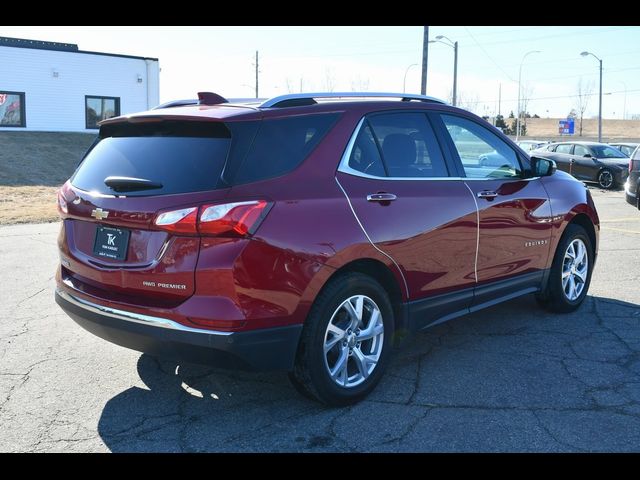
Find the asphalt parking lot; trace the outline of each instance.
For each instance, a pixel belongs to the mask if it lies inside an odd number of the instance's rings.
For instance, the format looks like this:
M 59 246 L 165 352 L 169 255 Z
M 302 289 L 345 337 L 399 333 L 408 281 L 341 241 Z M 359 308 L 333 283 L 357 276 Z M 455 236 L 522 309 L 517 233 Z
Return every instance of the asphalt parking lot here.
M 82 330 L 56 307 L 53 298 L 58 224 L 25 225 L 0 227 L 0 267 L 3 273 L 0 308 L 0 451 L 170 451 L 345 451 L 640 451 L 640 212 L 624 202 L 623 192 L 605 192 L 592 189 L 602 222 L 600 254 L 587 301 L 576 313 L 562 316 L 544 313 L 530 296 L 444 324 L 418 335 L 398 352 L 384 380 L 367 400 L 351 408 L 329 409 L 298 396 L 284 374 L 239 373 L 157 361 L 151 357 L 107 343 Z

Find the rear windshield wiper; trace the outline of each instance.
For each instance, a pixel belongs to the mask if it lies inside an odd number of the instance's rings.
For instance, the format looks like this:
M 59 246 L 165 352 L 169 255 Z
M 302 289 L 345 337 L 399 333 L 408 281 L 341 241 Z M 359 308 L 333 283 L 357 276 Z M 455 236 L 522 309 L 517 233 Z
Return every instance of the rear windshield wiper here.
M 161 183 L 146 179 L 130 177 L 114 176 L 105 177 L 104 183 L 112 189 L 118 192 L 133 191 L 144 190 L 159 189 L 163 187 L 163 184 Z

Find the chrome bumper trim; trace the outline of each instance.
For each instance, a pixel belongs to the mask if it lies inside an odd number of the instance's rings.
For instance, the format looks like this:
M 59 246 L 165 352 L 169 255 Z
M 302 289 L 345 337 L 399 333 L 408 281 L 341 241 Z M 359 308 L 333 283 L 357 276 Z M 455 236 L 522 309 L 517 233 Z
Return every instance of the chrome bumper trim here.
M 90 312 L 122 320 L 150 326 L 186 332 L 222 336 L 229 336 L 235 332 L 228 332 L 188 327 L 174 321 L 164 318 L 145 315 L 127 311 L 112 308 L 101 305 L 76 297 L 57 287 L 56 293 L 65 300 L 73 304 Z

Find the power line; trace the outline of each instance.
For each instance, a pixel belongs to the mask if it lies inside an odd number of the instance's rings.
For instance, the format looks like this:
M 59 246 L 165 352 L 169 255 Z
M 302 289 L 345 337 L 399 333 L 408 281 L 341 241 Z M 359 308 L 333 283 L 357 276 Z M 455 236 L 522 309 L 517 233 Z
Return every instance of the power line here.
M 515 43 L 549 39 L 550 38 L 566 37 L 568 35 L 565 33 L 559 33 L 557 34 L 553 34 L 542 36 L 523 38 L 519 38 L 508 40 L 493 42 L 485 43 L 485 45 L 496 45 L 508 43 Z M 572 32 L 572 35 L 581 35 L 599 33 L 610 31 L 615 31 L 632 29 L 639 28 L 635 26 L 624 26 L 622 27 L 615 27 L 599 28 L 580 31 L 576 32 Z
M 472 39 L 476 44 L 483 52 L 488 59 L 501 71 L 502 71 L 505 76 L 513 82 L 516 82 L 510 75 L 506 73 L 506 71 L 495 61 L 475 38 L 466 26 L 464 26 L 464 28 L 468 33 Z
M 535 97 L 528 98 L 529 101 L 536 100 L 549 100 L 554 99 L 575 98 L 580 95 L 563 95 L 561 96 Z M 624 93 L 626 92 L 623 90 L 621 91 L 617 91 L 605 92 L 604 95 L 612 95 Z M 479 100 L 473 103 L 491 103 L 496 101 L 496 99 L 489 100 Z M 518 100 L 514 98 L 515 99 L 502 99 L 502 102 L 515 102 Z M 635 89 L 631 90 L 626 90 L 627 94 L 636 92 L 640 92 L 640 89 Z M 597 96 L 599 93 L 590 93 L 588 94 L 584 94 L 581 96 Z

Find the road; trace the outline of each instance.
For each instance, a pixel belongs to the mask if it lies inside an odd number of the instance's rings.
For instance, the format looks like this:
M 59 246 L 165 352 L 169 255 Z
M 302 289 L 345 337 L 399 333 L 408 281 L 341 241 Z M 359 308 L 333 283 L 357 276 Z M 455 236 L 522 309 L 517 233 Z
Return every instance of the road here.
M 0 451 L 111 451 L 115 452 L 144 451 L 307 451 L 640 451 L 640 212 L 624 202 L 621 192 L 592 191 L 602 219 L 601 248 L 588 299 L 575 314 L 555 315 L 541 311 L 530 296 L 453 321 L 417 335 L 395 357 L 384 380 L 367 400 L 351 408 L 329 409 L 300 397 L 289 384 L 286 375 L 239 373 L 157 361 L 146 355 L 112 345 L 85 332 L 61 312 L 53 301 L 57 224 L 0 227 L 0 265 L 4 277 L 0 308 Z

